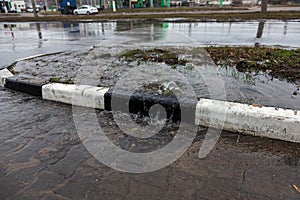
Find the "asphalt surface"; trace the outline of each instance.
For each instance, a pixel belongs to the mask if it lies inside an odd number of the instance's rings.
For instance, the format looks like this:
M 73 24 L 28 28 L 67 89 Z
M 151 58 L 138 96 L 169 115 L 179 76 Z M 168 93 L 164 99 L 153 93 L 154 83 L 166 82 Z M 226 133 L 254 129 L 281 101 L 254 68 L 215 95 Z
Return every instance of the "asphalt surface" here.
M 0 131 L 0 199 L 299 199 L 300 195 L 293 186 L 300 186 L 300 178 L 299 155 L 300 145 L 291 143 L 246 136 L 223 132 L 220 140 L 211 153 L 202 160 L 197 157 L 203 138 L 200 131 L 193 144 L 181 158 L 169 166 L 154 172 L 141 174 L 131 174 L 117 171 L 109 168 L 102 164 L 89 154 L 78 137 L 72 116 L 72 108 L 68 105 L 46 101 L 30 96 L 5 89 L 0 89 L 0 118 L 1 122 Z M 99 122 L 109 124 L 113 121 L 108 112 L 99 112 Z M 106 127 L 107 134 L 118 134 L 117 129 Z

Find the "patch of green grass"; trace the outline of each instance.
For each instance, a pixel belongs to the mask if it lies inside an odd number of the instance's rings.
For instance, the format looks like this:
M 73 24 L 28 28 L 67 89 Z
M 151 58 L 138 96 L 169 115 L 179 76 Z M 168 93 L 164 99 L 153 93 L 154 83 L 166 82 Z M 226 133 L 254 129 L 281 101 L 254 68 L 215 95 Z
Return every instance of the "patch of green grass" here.
M 300 81 L 300 49 L 286 49 L 263 47 L 208 47 L 207 50 L 213 59 L 215 63 L 224 66 L 236 67 L 238 71 L 243 72 L 257 72 L 261 71 L 265 72 L 268 71 L 270 75 L 274 77 L 279 78 L 285 79 L 292 82 Z
M 121 8 L 116 10 L 117 13 L 137 13 L 156 12 L 187 12 L 206 11 L 225 10 L 248 10 L 248 8 L 244 7 L 237 7 L 225 6 L 221 8 L 218 6 L 213 6 L 211 7 L 164 7 L 146 8 L 137 8 L 133 9 L 125 8 Z M 108 9 L 100 11 L 100 13 L 114 13 L 112 10 Z
M 62 78 L 52 77 L 49 79 L 50 84 L 51 83 L 59 83 L 61 79 Z
M 45 11 L 47 12 L 39 13 L 39 15 L 47 16 L 51 16 L 52 14 L 52 16 L 55 15 L 60 15 L 60 12 L 58 11 Z
M 49 80 L 50 83 L 59 83 L 70 84 L 74 84 L 74 80 L 70 78 L 65 80 L 61 80 L 63 79 L 59 77 L 51 77 Z
M 62 83 L 67 84 L 74 84 L 75 83 L 73 79 L 69 78 L 69 79 L 62 81 Z
M 138 61 L 138 65 L 142 62 L 157 62 L 159 63 L 164 62 L 167 64 L 172 66 L 172 68 L 176 65 L 185 65 L 188 61 L 183 59 L 179 59 L 178 55 L 175 53 L 171 52 L 167 50 L 160 49 L 154 48 L 156 49 L 144 50 L 139 49 L 128 51 L 119 56 L 120 57 L 118 58 L 128 62 Z

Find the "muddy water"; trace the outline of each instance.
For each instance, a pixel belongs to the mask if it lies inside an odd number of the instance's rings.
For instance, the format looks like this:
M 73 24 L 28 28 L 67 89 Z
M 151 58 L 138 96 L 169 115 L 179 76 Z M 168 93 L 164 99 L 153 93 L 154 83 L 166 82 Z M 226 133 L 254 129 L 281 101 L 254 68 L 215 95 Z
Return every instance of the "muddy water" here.
M 210 98 L 251 104 L 253 103 L 284 108 L 300 109 L 300 96 L 298 93 L 298 85 L 286 81 L 273 78 L 266 74 L 246 74 L 239 72 L 234 68 L 226 68 L 216 66 L 204 48 L 185 47 L 162 47 L 171 52 L 178 54 L 180 58 L 187 60 L 187 65 L 170 65 L 163 63 L 140 63 L 136 61 L 128 62 L 120 59 L 120 55 L 131 50 L 138 48 L 134 46 L 119 46 L 117 47 L 99 47 L 84 49 L 76 51 L 68 51 L 63 53 L 45 56 L 18 62 L 13 69 L 18 79 L 41 84 L 47 83 L 54 79 L 60 82 L 70 81 L 79 84 L 114 88 L 117 90 L 125 90 L 133 92 L 142 88 L 147 87 L 152 84 L 158 84 L 178 90 L 175 96 L 187 98 L 185 97 Z M 154 94 L 160 94 L 165 91 L 155 90 Z M 143 48 L 149 49 L 153 49 L 154 45 Z

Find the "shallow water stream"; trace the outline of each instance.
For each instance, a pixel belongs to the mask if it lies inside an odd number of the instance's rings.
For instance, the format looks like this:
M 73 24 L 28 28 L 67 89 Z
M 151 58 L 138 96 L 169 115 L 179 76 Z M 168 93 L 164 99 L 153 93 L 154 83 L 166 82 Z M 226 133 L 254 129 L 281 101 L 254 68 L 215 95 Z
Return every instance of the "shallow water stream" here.
M 117 56 L 129 49 L 162 47 L 167 48 L 175 48 L 177 52 L 191 61 L 191 66 L 179 66 L 175 69 L 188 78 L 193 87 L 197 97 L 203 97 L 221 99 L 246 103 L 256 103 L 287 108 L 300 109 L 300 95 L 294 95 L 298 86 L 283 80 L 274 79 L 264 74 L 254 75 L 241 73 L 232 68 L 220 68 L 213 65 L 203 49 L 198 48 L 213 45 L 228 45 L 232 46 L 243 45 L 252 46 L 256 45 L 279 46 L 289 48 L 300 48 L 300 35 L 299 22 L 293 21 L 269 21 L 227 22 L 200 22 L 186 23 L 125 21 L 86 23 L 61 23 L 57 22 L 43 23 L 30 23 L 0 24 L 0 43 L 1 67 L 7 66 L 17 59 L 32 55 L 66 51 L 66 53 L 36 59 L 34 65 L 28 63 L 24 66 L 24 61 L 19 63 L 15 68 L 20 78 L 28 80 L 33 79 L 41 84 L 47 81 L 52 77 L 78 79 L 78 72 L 87 78 L 79 80 L 83 83 L 101 86 L 112 87 L 128 68 L 128 64 L 118 61 Z M 159 70 L 170 69 L 166 65 L 161 65 Z M 177 76 L 168 76 L 168 83 Z M 147 77 L 147 73 L 137 75 L 141 78 Z M 218 86 L 216 79 L 221 80 L 222 85 Z M 211 84 L 214 92 L 208 91 Z M 88 50 L 92 46 L 96 46 L 95 50 Z M 197 47 L 198 51 L 193 52 L 193 47 Z M 184 55 L 184 51 L 190 51 L 188 55 Z M 138 63 L 130 63 L 131 68 Z M 183 46 L 191 49 L 184 50 Z M 86 76 L 81 72 L 87 71 Z

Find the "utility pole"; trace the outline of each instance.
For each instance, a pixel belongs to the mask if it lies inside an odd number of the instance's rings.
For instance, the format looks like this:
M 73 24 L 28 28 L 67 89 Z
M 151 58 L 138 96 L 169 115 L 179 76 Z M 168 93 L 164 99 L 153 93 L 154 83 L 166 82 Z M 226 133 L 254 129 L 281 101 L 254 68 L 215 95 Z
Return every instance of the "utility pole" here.
M 58 0 L 55 0 L 56 7 L 56 11 L 60 10 L 59 9 Z
M 36 10 L 36 5 L 35 0 L 31 0 L 33 11 L 34 17 L 38 17 L 37 11 Z
M 262 13 L 266 13 L 267 12 L 268 0 L 262 0 L 261 5 L 261 11 Z
M 44 5 L 47 7 L 45 8 L 49 8 L 47 0 L 44 0 Z

